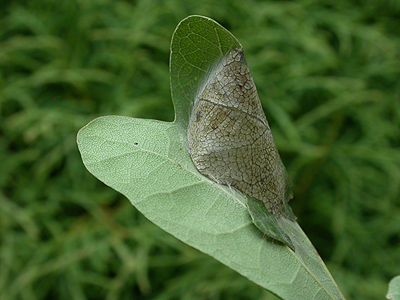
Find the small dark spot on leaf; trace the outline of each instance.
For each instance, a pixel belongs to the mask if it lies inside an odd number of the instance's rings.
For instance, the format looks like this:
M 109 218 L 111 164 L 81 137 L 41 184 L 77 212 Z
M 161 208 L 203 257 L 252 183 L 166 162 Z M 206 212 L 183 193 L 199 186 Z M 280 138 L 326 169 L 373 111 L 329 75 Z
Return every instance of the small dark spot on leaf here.
M 136 143 L 135 141 L 134 145 L 138 145 L 137 141 Z
M 201 118 L 201 113 L 199 110 L 196 115 L 196 122 L 199 122 Z

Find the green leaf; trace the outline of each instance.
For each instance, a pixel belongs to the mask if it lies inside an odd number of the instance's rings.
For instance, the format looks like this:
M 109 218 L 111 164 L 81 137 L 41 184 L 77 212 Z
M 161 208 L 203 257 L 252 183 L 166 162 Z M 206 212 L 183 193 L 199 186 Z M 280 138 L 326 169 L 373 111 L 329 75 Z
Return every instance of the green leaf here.
M 394 277 L 391 281 L 390 280 L 388 292 L 386 296 L 387 299 L 390 300 L 400 300 L 400 276 L 396 276 L 398 277 Z
M 246 207 L 246 197 L 233 189 L 219 185 L 201 175 L 196 169 L 189 156 L 186 133 L 192 103 L 199 87 L 204 81 L 208 73 L 223 56 L 234 47 L 240 47 L 239 42 L 226 30 L 211 19 L 192 15 L 181 22 L 174 33 L 171 48 L 170 70 L 172 94 L 176 112 L 176 120 L 171 123 L 117 116 L 101 117 L 91 122 L 78 132 L 78 145 L 85 165 L 91 173 L 106 184 L 125 195 L 139 211 L 155 224 L 184 242 L 215 258 L 246 277 L 284 299 L 345 299 L 317 253 L 297 223 L 283 218 L 279 220 L 279 225 L 289 238 L 295 251 L 286 246 L 265 240 L 262 233 L 253 224 Z
M 295 252 L 295 247 L 289 237 L 285 232 L 279 225 L 282 218 L 281 214 L 273 214 L 268 211 L 263 202 L 251 197 L 247 197 L 247 207 L 252 219 L 255 226 L 269 237 L 279 241 L 287 245 Z

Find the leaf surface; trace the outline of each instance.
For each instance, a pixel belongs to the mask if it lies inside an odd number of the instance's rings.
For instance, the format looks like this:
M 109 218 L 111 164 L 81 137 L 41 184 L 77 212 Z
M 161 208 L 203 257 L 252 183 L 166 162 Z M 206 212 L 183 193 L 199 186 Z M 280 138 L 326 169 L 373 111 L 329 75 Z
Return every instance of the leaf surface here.
M 280 218 L 278 222 L 293 243 L 294 251 L 288 247 L 265 239 L 263 234 L 254 225 L 246 207 L 246 197 L 233 189 L 219 185 L 201 175 L 196 169 L 189 156 L 186 133 L 193 100 L 212 69 L 228 51 L 241 45 L 226 29 L 210 19 L 198 16 L 192 16 L 184 19 L 178 26 L 172 39 L 170 69 L 172 94 L 175 107 L 176 117 L 173 123 L 118 116 L 101 117 L 89 123 L 78 134 L 78 144 L 84 164 L 91 173 L 103 182 L 126 196 L 138 210 L 154 223 L 177 238 L 199 250 L 210 255 L 246 277 L 284 299 L 345 299 L 312 245 L 296 222 Z
M 386 297 L 389 300 L 400 300 L 400 276 L 397 276 L 392 279 L 389 284 L 389 289 L 387 294 Z

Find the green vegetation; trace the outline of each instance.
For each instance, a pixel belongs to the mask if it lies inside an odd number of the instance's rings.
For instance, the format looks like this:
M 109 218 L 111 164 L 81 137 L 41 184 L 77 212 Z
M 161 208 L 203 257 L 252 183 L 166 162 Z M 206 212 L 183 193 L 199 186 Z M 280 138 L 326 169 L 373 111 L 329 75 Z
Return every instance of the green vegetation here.
M 228 29 L 241 41 L 276 141 L 295 188 L 295 196 L 291 204 L 301 226 L 316 247 L 347 299 L 383 299 L 390 279 L 400 273 L 400 150 L 400 2 L 396 0 L 286 1 L 142 1 L 135 3 L 125 1 L 87 0 L 73 1 L 38 0 L 34 1 L 13 1 L 3 5 L 0 15 L 0 167 L 0 299 L 275 299 L 271 295 L 215 260 L 185 245 L 147 221 L 126 199 L 102 184 L 85 170 L 75 143 L 77 130 L 97 116 L 112 114 L 173 121 L 168 72 L 169 45 L 172 32 L 181 19 L 191 14 L 210 16 Z

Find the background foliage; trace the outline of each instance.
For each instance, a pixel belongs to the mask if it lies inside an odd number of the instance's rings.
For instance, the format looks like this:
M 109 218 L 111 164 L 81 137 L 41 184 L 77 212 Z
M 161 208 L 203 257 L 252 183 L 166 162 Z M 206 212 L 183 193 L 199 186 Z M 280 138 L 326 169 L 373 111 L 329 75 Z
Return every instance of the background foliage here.
M 295 188 L 295 197 L 291 204 L 302 227 L 316 247 L 348 299 L 383 299 L 390 279 L 400 273 L 400 151 L 400 1 L 393 0 L 208 1 L 173 1 L 46 0 L 24 1 L 4 1 L 0 13 L 0 295 L 1 299 L 275 299 L 270 294 L 214 260 L 196 251 L 160 230 L 136 211 L 125 198 L 105 186 L 86 171 L 79 156 L 75 140 L 78 129 L 97 116 L 113 114 L 173 121 L 173 109 L 170 97 L 168 66 L 170 40 L 174 29 L 181 19 L 191 14 L 210 16 L 231 31 L 242 43 L 277 144 Z

